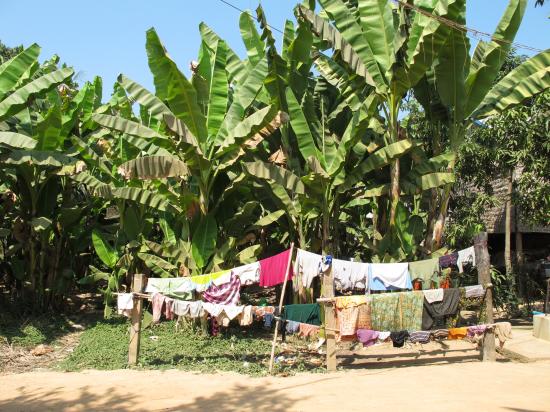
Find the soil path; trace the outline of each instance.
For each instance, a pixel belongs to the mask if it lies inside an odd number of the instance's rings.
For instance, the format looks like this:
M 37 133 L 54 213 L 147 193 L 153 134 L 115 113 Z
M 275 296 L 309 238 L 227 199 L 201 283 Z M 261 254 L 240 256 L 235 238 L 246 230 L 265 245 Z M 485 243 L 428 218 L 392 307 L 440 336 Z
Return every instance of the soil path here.
M 501 362 L 487 363 L 477 362 L 453 363 L 395 368 L 364 369 L 327 374 L 304 374 L 283 378 L 252 378 L 235 374 L 196 374 L 174 370 L 154 371 L 121 370 L 113 371 L 88 371 L 79 373 L 35 372 L 0 376 L 0 411 L 87 411 L 94 410 L 141 411 L 174 410 L 197 411 L 209 410 L 246 411 L 351 411 L 385 407 L 390 410 L 424 411 L 429 410 L 462 411 L 466 410 L 487 411 L 550 411 L 550 362 L 522 363 Z

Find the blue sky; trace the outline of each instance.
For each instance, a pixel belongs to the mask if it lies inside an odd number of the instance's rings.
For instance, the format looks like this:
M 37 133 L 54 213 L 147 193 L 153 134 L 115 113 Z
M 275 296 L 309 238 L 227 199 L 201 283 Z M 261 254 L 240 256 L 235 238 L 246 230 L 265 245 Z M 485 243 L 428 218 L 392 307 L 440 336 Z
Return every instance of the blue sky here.
M 41 58 L 45 59 L 54 54 L 61 55 L 61 60 L 75 67 L 80 82 L 93 79 L 95 75 L 103 76 L 105 92 L 109 94 L 118 74 L 123 73 L 153 91 L 152 80 L 147 63 L 145 48 L 145 31 L 151 27 L 155 27 L 170 54 L 183 71 L 187 72 L 188 63 L 195 58 L 200 42 L 198 26 L 201 21 L 205 22 L 224 38 L 237 53 L 244 55 L 238 24 L 239 12 L 216 0 L 111 0 L 77 1 L 72 0 L 40 1 L 19 0 L 4 2 L 2 9 L 4 17 L 0 29 L 0 40 L 11 46 L 22 44 L 26 46 L 36 42 L 42 46 Z M 541 49 L 550 48 L 550 1 L 543 7 L 534 8 L 534 0 L 530 0 L 522 25 L 515 41 Z M 467 0 L 467 25 L 485 32 L 492 32 L 509 0 Z M 285 19 L 292 19 L 294 6 L 300 0 L 262 0 L 270 25 L 282 29 Z M 255 9 L 258 0 L 228 0 L 241 9 Z M 526 55 L 533 52 L 518 50 Z

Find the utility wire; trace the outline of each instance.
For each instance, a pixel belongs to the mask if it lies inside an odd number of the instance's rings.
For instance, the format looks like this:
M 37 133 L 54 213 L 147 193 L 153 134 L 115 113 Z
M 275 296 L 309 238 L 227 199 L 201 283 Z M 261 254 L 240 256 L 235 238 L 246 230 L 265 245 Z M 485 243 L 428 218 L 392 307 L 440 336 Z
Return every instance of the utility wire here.
M 541 53 L 543 50 L 533 47 L 499 38 L 496 38 L 492 35 L 470 27 L 465 26 L 444 17 L 435 15 L 428 12 L 412 4 L 407 3 L 401 0 L 393 0 L 394 2 L 399 4 L 404 7 L 411 9 L 427 17 L 437 20 L 443 24 L 464 33 L 469 33 L 479 40 L 483 40 L 483 37 L 487 38 L 498 43 L 505 43 L 509 44 L 515 48 L 528 50 Z
M 254 19 L 256 19 L 257 18 L 248 12 L 236 6 L 225 0 L 219 0 L 219 1 L 228 6 L 242 13 L 245 13 Z M 268 24 L 266 24 L 269 28 L 282 34 L 284 34 L 283 31 L 280 30 Z

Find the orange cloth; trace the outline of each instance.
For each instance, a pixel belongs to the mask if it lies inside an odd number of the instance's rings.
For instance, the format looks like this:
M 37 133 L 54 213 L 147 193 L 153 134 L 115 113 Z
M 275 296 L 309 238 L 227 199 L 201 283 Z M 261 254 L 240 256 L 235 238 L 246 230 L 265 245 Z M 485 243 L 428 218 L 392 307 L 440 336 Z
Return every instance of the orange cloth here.
M 462 327 L 460 328 L 453 328 L 449 329 L 448 339 L 462 339 L 467 336 L 467 327 Z
M 363 304 L 358 306 L 352 306 L 342 309 L 337 309 L 337 316 L 339 329 L 341 336 L 355 336 L 357 329 L 371 329 L 371 316 L 370 305 L 366 304 Z
M 314 336 L 318 334 L 320 329 L 319 326 L 302 323 L 301 324 L 300 322 L 298 335 L 303 337 Z

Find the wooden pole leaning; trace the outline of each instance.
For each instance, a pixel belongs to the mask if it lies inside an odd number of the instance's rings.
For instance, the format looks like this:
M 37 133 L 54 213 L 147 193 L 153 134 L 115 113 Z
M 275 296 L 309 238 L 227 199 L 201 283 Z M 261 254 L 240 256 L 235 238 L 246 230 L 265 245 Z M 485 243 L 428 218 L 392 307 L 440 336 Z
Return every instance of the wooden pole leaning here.
M 292 242 L 290 248 L 289 258 L 287 263 L 283 285 L 280 298 L 278 307 L 279 315 L 280 316 L 282 310 L 286 288 L 288 280 L 288 276 L 292 259 L 294 247 L 294 242 Z M 274 335 L 273 339 L 269 365 L 269 372 L 271 375 L 274 361 L 275 350 L 278 333 L 280 322 L 279 316 L 276 320 Z
M 475 256 L 478 275 L 478 281 L 486 290 L 485 300 L 486 310 L 486 324 L 494 324 L 493 309 L 493 294 L 490 271 L 490 260 L 487 243 L 488 237 L 487 232 L 481 232 L 475 237 L 474 242 Z M 482 361 L 496 361 L 496 351 L 495 338 L 492 328 L 485 333 L 482 343 Z
M 332 264 L 327 274 L 323 275 L 322 280 L 322 286 L 321 294 L 323 303 L 324 317 L 324 324 L 326 344 L 326 362 L 328 371 L 337 371 L 336 342 L 335 336 L 336 326 L 336 319 L 334 309 L 334 282 L 332 268 Z M 317 299 L 318 303 L 321 299 Z
M 141 324 L 143 308 L 143 300 L 140 296 L 134 299 L 131 315 L 130 342 L 129 341 L 128 363 L 130 365 L 136 365 L 138 361 L 140 345 Z M 142 292 L 146 282 L 146 276 L 143 274 L 134 274 L 132 285 L 132 292 L 140 293 Z

